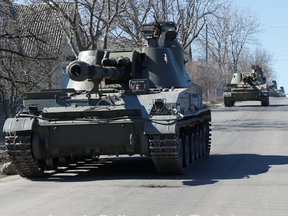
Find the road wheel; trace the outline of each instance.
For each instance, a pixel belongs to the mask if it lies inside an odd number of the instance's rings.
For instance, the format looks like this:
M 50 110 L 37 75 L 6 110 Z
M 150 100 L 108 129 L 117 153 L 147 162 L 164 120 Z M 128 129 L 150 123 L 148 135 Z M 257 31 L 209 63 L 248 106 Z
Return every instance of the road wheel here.
M 209 147 L 209 126 L 207 122 L 203 122 L 202 124 L 203 138 L 202 142 L 203 148 L 203 155 L 206 155 Z
M 265 97 L 261 99 L 261 105 L 264 106 L 268 106 L 269 104 L 269 97 Z
M 191 158 L 191 163 L 193 163 L 196 159 L 196 137 L 194 131 L 191 135 L 190 142 L 190 148 L 191 154 L 190 152 Z
M 69 166 L 70 161 L 70 157 L 60 157 L 59 160 L 59 166 L 61 166 L 65 167 Z
M 53 170 L 57 169 L 58 165 L 58 160 L 59 162 L 58 158 L 46 158 L 46 163 L 47 167 L 51 170 Z
M 196 160 L 199 159 L 200 155 L 200 138 L 199 140 L 200 135 L 198 131 L 196 131 L 195 134 L 195 156 Z
M 178 153 L 178 158 L 181 165 L 182 168 L 184 164 L 184 149 L 183 140 L 181 139 L 182 135 L 181 134 L 179 138 Z
M 204 144 L 203 139 L 203 130 L 200 130 L 199 133 L 199 157 L 200 159 L 203 155 L 204 150 L 203 147 L 203 142 Z
M 185 167 L 189 166 L 190 160 L 190 141 L 188 136 L 184 134 L 182 138 L 182 140 L 184 147 L 184 160 L 183 167 Z
M 225 107 L 231 107 L 232 105 L 231 98 L 229 97 L 224 97 L 224 103 Z
M 78 157 L 74 156 L 71 156 L 70 159 L 70 165 L 73 164 L 75 164 L 76 165 L 78 161 Z
M 39 169 L 43 172 L 44 172 L 46 168 L 46 164 L 45 160 L 40 160 L 36 161 L 38 162 Z

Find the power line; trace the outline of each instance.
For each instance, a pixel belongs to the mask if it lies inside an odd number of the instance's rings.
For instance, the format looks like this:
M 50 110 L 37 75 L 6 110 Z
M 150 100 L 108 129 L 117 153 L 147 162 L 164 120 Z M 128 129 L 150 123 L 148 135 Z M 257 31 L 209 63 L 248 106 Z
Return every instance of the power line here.
M 235 3 L 237 4 L 249 6 L 265 7 L 271 8 L 284 9 L 288 9 L 288 7 L 283 7 L 268 5 L 262 5 L 254 4 L 239 2 Z
M 275 54 L 281 53 L 287 51 L 288 49 L 287 49 L 274 53 Z

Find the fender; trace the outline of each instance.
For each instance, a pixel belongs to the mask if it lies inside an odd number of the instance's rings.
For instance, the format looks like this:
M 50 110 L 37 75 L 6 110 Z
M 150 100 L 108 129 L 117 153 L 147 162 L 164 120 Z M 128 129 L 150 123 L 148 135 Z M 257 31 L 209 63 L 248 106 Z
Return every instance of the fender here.
M 156 119 L 153 121 L 145 121 L 144 132 L 144 134 L 172 134 L 176 132 L 176 121 L 174 120 L 170 120 L 170 122 L 168 117 L 167 120 L 168 121 L 157 121 L 157 118 L 153 117 Z M 160 118 L 165 118 L 161 116 L 160 116 Z
M 3 128 L 3 132 L 8 132 L 21 131 L 25 131 L 32 130 L 33 124 L 35 120 L 36 119 L 26 118 L 7 118 L 5 122 Z

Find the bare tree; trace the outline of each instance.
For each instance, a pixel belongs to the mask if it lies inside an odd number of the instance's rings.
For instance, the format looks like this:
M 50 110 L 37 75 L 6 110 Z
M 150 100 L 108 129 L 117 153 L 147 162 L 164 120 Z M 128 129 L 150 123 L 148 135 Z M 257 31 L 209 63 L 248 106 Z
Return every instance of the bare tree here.
M 238 72 L 238 64 L 241 53 L 245 45 L 251 44 L 255 45 L 256 44 L 260 45 L 258 37 L 258 34 L 262 31 L 261 26 L 257 17 L 247 9 L 240 10 L 238 9 L 234 9 L 233 14 L 232 12 L 230 16 L 234 18 L 229 18 L 230 20 L 229 27 L 229 34 L 231 45 L 232 67 L 234 72 Z
M 245 48 L 242 53 L 240 57 L 238 65 L 240 71 L 250 71 L 252 66 L 255 65 L 261 66 L 263 70 L 265 76 L 267 80 L 267 82 L 271 82 L 272 80 L 276 79 L 276 73 L 273 69 L 273 54 L 261 46 L 257 46 L 257 47 L 253 49 Z
M 140 33 L 141 27 L 147 21 L 152 20 L 151 9 L 153 5 L 151 0 L 137 0 L 139 1 L 128 0 L 126 6 L 126 12 L 118 15 L 117 18 L 117 23 L 115 23 L 115 28 L 112 32 L 115 39 L 114 41 L 117 47 L 129 46 L 136 47 L 140 47 L 142 44 L 142 37 Z
M 49 26 L 52 22 L 46 22 L 47 18 L 44 16 L 49 16 L 49 12 L 33 5 L 25 5 L 21 6 L 13 4 L 9 1 L 1 1 L 0 22 L 0 90 L 2 94 L 2 100 L 0 104 L 5 111 L 6 117 L 14 115 L 26 94 L 26 92 L 39 90 L 46 87 L 51 88 L 59 83 L 56 73 L 53 71 L 59 66 L 59 62 L 55 61 L 60 59 L 55 56 L 55 52 L 59 53 L 59 47 L 54 39 L 55 33 L 53 26 Z M 36 27 L 37 21 L 42 18 L 46 23 L 40 22 L 44 26 L 40 29 Z M 43 16 L 38 16 L 40 12 Z M 7 103 L 3 103 L 5 98 Z
M 103 45 L 100 48 L 104 49 L 108 48 L 108 40 L 110 32 L 116 17 L 120 14 L 126 10 L 126 2 L 121 0 L 94 0 L 90 1 L 86 0 L 61 1 L 55 0 L 31 0 L 30 3 L 41 2 L 46 4 L 50 6 L 53 10 L 57 11 L 58 20 L 60 24 L 64 30 L 64 33 L 67 38 L 69 44 L 75 56 L 78 56 L 79 52 L 84 50 L 91 49 L 95 49 L 99 48 L 99 44 Z M 67 11 L 61 6 L 67 4 L 73 4 L 74 8 L 72 12 L 72 16 L 70 15 L 71 11 Z
M 208 64 L 213 66 L 218 72 L 219 84 L 216 86 L 221 87 L 230 82 L 233 73 L 238 72 L 239 63 L 243 50 L 251 44 L 259 44 L 258 35 L 261 31 L 261 26 L 256 16 L 251 11 L 236 9 L 228 5 L 219 10 L 217 16 L 210 16 L 207 21 L 208 27 L 208 46 L 209 60 Z M 202 31 L 197 41 L 202 48 L 202 52 L 205 53 L 206 46 L 206 34 Z
M 150 22 L 154 21 L 154 15 L 158 21 L 175 21 L 179 29 L 179 40 L 183 47 L 183 49 L 187 49 L 195 38 L 197 38 L 199 34 L 205 25 L 208 16 L 213 14 L 223 6 L 225 0 L 189 0 L 185 1 L 161 0 L 154 1 L 150 0 L 139 0 L 135 1 L 129 0 L 66 0 L 62 1 L 56 0 L 26 0 L 32 3 L 41 2 L 47 4 L 56 11 L 58 12 L 59 22 L 63 28 L 69 44 L 75 56 L 82 50 L 102 48 L 103 49 L 120 46 L 139 46 L 142 42 L 142 38 L 140 32 L 141 25 L 145 22 Z M 74 9 L 71 15 L 60 6 L 63 4 L 74 4 Z
M 159 21 L 172 21 L 169 19 L 175 20 L 175 12 L 173 11 L 174 7 L 173 4 L 174 6 L 175 1 L 173 0 L 155 0 L 157 1 L 153 1 L 152 6 L 152 10 L 151 12 L 155 18 Z
M 191 44 L 199 35 L 203 29 L 209 17 L 215 16 L 218 11 L 224 6 L 225 1 L 213 0 L 188 0 L 186 1 L 176 0 L 173 6 L 175 13 L 174 18 L 176 23 L 178 27 L 179 35 L 179 40 L 184 50 L 186 50 Z
M 207 99 L 209 95 L 208 96 L 210 88 L 211 89 L 216 89 L 221 88 L 224 86 L 219 86 L 219 83 L 221 83 L 221 76 L 219 76 L 219 72 L 215 66 L 216 65 L 210 65 L 208 64 L 204 61 L 189 61 L 191 62 L 187 62 L 186 67 L 193 84 L 195 84 L 200 87 L 196 91 L 203 93 L 203 96 Z
M 45 55 L 45 51 L 43 48 L 46 42 L 43 36 L 45 34 L 36 34 L 30 30 L 30 20 L 18 20 L 16 12 L 18 8 L 15 8 L 13 3 L 8 0 L 2 0 L 0 3 L 1 10 L 0 11 L 0 51 L 3 55 L 8 53 L 17 55 L 18 57 L 22 57 L 27 59 L 52 60 L 52 59 Z M 30 41 L 32 45 L 38 48 L 38 53 L 27 52 L 25 53 L 22 45 L 24 41 Z M 42 54 L 41 58 L 39 55 L 40 51 Z
M 115 27 L 114 36 L 119 39 L 120 43 L 128 44 L 134 46 L 139 46 L 142 44 L 140 31 L 141 25 L 145 22 L 153 22 L 155 17 L 157 21 L 161 22 L 166 21 L 174 21 L 178 27 L 178 39 L 184 50 L 188 48 L 195 38 L 197 38 L 205 25 L 208 16 L 212 15 L 221 8 L 225 1 L 217 0 L 193 0 L 183 1 L 179 0 L 175 1 L 171 0 L 159 0 L 155 1 L 147 0 L 142 0 L 136 1 L 128 0 L 126 7 L 126 11 L 117 17 L 118 22 Z
M 226 84 L 229 82 L 232 75 L 231 70 L 231 53 L 230 49 L 231 47 L 231 43 L 229 33 L 229 28 L 231 16 L 229 16 L 229 5 L 228 8 L 226 7 L 222 10 L 221 16 L 211 16 L 207 21 L 208 41 L 208 45 L 206 42 L 207 38 L 206 32 L 201 33 L 198 41 L 202 48 L 202 53 L 206 53 L 206 49 L 208 48 L 209 64 L 214 65 L 219 73 L 220 80 L 219 86 Z
M 55 71 L 49 67 L 49 63 L 55 65 L 51 62 L 44 62 L 28 60 L 21 57 L 15 56 L 15 54 L 8 54 L 0 59 L 0 65 L 1 69 L 0 74 L 0 86 L 2 87 L 1 92 L 5 94 L 4 99 L 8 100 L 8 107 L 2 107 L 5 108 L 7 117 L 15 115 L 16 111 L 22 103 L 23 98 L 25 97 L 27 92 L 34 91 L 44 88 L 52 88 L 56 84 L 58 79 L 55 76 Z M 3 100 L 1 105 L 4 106 Z

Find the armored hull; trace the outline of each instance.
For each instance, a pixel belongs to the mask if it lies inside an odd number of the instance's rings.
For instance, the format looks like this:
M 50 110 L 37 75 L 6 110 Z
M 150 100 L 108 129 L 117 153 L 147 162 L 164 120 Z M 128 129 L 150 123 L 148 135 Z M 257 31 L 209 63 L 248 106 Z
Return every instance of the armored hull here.
M 253 66 L 251 72 L 234 73 L 231 83 L 226 86 L 223 94 L 224 100 L 224 105 L 227 107 L 233 106 L 237 101 L 261 101 L 262 106 L 269 106 L 269 89 L 267 84 L 265 83 L 266 81 L 265 77 L 263 77 L 263 73 L 260 66 Z
M 224 105 L 227 107 L 232 106 L 238 101 L 261 101 L 261 105 L 265 106 L 269 105 L 269 95 L 267 91 L 262 91 L 257 88 L 253 88 L 249 86 L 246 86 L 241 85 L 237 86 L 234 86 L 224 92 Z M 226 89 L 229 88 L 229 86 L 227 86 Z
M 6 120 L 4 128 L 6 133 L 6 147 L 11 160 L 21 176 L 30 177 L 41 175 L 46 169 L 55 169 L 59 166 L 67 166 L 76 159 L 86 157 L 97 157 L 101 155 L 132 155 L 137 154 L 151 156 L 159 173 L 181 174 L 209 155 L 210 147 L 209 123 L 211 119 L 210 109 L 206 108 L 195 109 L 193 102 L 193 93 L 189 93 L 186 89 L 171 89 L 165 92 L 158 91 L 147 94 L 137 95 L 125 94 L 108 94 L 105 99 L 90 98 L 89 104 L 98 104 L 98 106 L 88 104 L 88 99 L 84 99 L 79 96 L 70 96 L 71 92 L 65 91 L 66 99 L 57 99 L 44 97 L 50 91 L 28 94 L 28 98 L 24 102 L 24 106 L 28 107 L 32 104 L 40 105 L 42 112 L 38 117 L 23 113 L 16 118 L 10 118 Z M 160 99 L 158 103 L 159 108 L 156 108 L 155 101 L 160 98 L 167 98 L 165 105 L 172 104 L 181 106 L 181 113 L 173 115 L 163 108 Z M 53 92 L 57 96 L 58 92 Z
M 67 89 L 44 90 L 40 92 L 29 93 L 23 103 L 24 109 L 13 118 L 7 119 L 4 126 L 4 132 L 6 132 L 6 147 L 11 160 L 19 174 L 24 177 L 33 177 L 42 175 L 46 170 L 55 169 L 59 166 L 67 166 L 82 158 L 97 158 L 102 155 L 139 155 L 151 157 L 159 173 L 168 174 L 182 174 L 207 157 L 210 151 L 210 128 L 211 114 L 209 108 L 203 107 L 201 94 L 188 92 L 189 78 L 183 64 L 183 58 L 179 58 L 182 49 L 173 35 L 168 34 L 165 47 L 159 47 L 157 43 L 148 48 L 127 50 L 87 51 L 80 53 L 79 57 L 67 67 L 67 74 L 70 79 Z M 150 40 L 158 40 L 154 33 Z M 166 23 L 166 27 L 171 27 L 171 23 Z M 161 29 L 165 31 L 163 23 Z
M 277 83 L 274 79 L 272 82 L 272 84 L 268 85 L 269 89 L 269 96 L 272 97 L 279 97 L 281 96 L 280 91 L 281 90 L 277 89 Z

